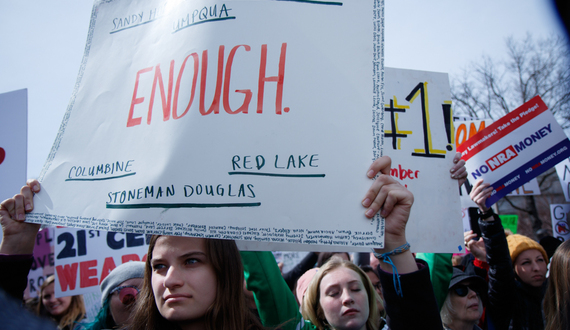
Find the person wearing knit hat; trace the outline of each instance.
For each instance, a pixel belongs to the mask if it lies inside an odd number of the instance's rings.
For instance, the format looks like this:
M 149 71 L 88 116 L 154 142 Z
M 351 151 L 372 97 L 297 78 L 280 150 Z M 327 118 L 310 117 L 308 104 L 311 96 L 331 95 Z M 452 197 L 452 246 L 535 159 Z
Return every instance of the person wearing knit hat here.
M 493 193 L 495 188 L 482 180 L 477 180 L 473 185 L 470 196 L 479 208 L 479 225 L 485 246 L 486 259 L 489 266 L 488 276 L 489 280 L 488 299 L 485 314 L 487 321 L 491 322 L 496 329 L 529 329 L 544 330 L 544 316 L 542 312 L 542 304 L 546 287 L 547 255 L 541 245 L 526 236 L 514 234 L 505 237 L 505 231 L 498 215 L 486 204 L 487 200 Z
M 319 268 L 312 268 L 307 271 L 299 278 L 297 282 L 296 291 L 295 291 L 298 304 L 302 309 L 303 299 L 309 284 L 314 276 L 318 271 Z
M 133 307 L 144 277 L 145 262 L 131 261 L 124 263 L 113 269 L 101 283 L 100 289 L 102 294 L 101 299 L 102 306 L 95 320 L 84 328 L 90 330 L 111 329 L 109 328 L 124 327 L 128 323 Z
M 549 259 L 547 254 L 543 247 L 540 244 L 526 236 L 518 234 L 514 234 L 507 237 L 507 241 L 509 250 L 515 273 L 522 282 L 534 287 L 541 287 L 546 280 L 547 264 Z

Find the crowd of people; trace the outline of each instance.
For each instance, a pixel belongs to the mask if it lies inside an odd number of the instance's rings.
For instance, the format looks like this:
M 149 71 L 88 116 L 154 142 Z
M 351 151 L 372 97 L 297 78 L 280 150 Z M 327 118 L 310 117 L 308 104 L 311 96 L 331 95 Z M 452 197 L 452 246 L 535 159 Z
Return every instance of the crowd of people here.
M 270 251 L 240 251 L 234 241 L 157 235 L 151 237 L 146 262 L 127 262 L 115 268 L 100 284 L 102 308 L 94 320 L 86 320 L 84 303 L 80 296 L 55 298 L 53 275 L 42 284 L 36 307 L 26 309 L 23 299 L 38 225 L 24 222 L 26 213 L 33 210 L 33 195 L 41 190 L 39 181 L 31 180 L 12 198 L 1 202 L 0 215 L 3 237 L 0 247 L 0 309 L 1 329 L 130 329 L 134 330 L 167 329 L 395 329 L 569 329 L 570 301 L 569 293 L 570 243 L 565 241 L 555 251 L 551 258 L 539 243 L 523 235 L 507 235 L 498 216 L 484 204 L 493 189 L 481 180 L 474 184 L 470 197 L 479 206 L 481 237 L 471 231 L 464 235 L 468 255 L 457 261 L 449 254 L 413 254 L 406 236 L 406 226 L 415 196 L 390 175 L 391 158 L 382 157 L 373 162 L 367 174 L 372 182 L 362 201 L 364 215 L 370 219 L 379 212 L 385 219 L 385 248 L 362 254 L 311 252 L 289 272 L 283 273 Z M 466 177 L 464 162 L 457 155 L 450 175 L 461 183 Z

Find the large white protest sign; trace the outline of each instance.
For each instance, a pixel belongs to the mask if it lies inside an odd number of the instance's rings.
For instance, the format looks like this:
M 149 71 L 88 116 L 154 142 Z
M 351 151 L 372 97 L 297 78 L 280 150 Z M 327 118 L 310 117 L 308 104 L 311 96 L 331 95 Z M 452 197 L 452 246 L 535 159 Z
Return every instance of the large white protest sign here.
M 554 237 L 562 241 L 570 240 L 570 227 L 568 219 L 569 219 L 568 215 L 570 212 L 570 204 L 551 204 L 550 207 L 551 211 L 552 231 Z
M 474 182 L 478 179 L 482 178 L 494 188 L 492 195 L 486 201 L 487 206 L 491 205 L 514 189 L 531 179 L 536 177 L 570 155 L 570 142 L 557 122 L 540 97 L 536 96 L 523 105 L 497 121 L 460 146 L 458 150 L 462 153 L 462 158 L 466 160 L 466 166 L 469 173 L 468 179 Z
M 556 170 L 566 201 L 570 201 L 570 159 L 567 158 L 562 161 L 555 166 Z
M 190 1 L 98 1 L 94 8 L 84 59 L 73 96 L 48 161 L 41 175 L 42 189 L 33 214 L 27 217 L 28 221 L 96 230 L 236 239 L 255 241 L 354 246 L 381 246 L 383 239 L 382 222 L 366 220 L 360 201 L 372 182 L 365 175 L 373 157 L 375 118 L 380 116 L 383 34 L 382 1 Z
M 130 261 L 145 261 L 150 237 L 143 234 L 107 232 L 103 231 L 68 228 L 57 228 L 55 233 L 56 237 L 55 252 L 55 267 L 56 279 L 55 292 L 57 297 L 81 294 L 100 291 L 100 284 L 109 273 L 117 266 Z
M 384 153 L 392 158 L 392 169 L 391 174 L 414 193 L 414 203 L 407 229 L 407 236 L 414 252 L 462 252 L 463 239 L 457 180 L 450 179 L 450 172 L 454 151 L 454 131 L 451 123 L 452 113 L 449 83 L 447 74 L 403 69 L 386 68 L 385 73 L 384 136 L 383 134 Z M 263 245 L 256 242 L 237 242 L 240 248 L 255 250 L 264 249 Z M 295 251 L 300 249 L 290 244 L 273 245 L 272 249 L 287 251 Z M 312 251 L 339 251 L 336 247 L 312 246 Z M 345 247 L 343 251 L 355 252 L 367 250 Z M 332 233 L 323 233 L 332 238 Z
M 13 197 L 25 183 L 27 178 L 26 174 L 27 164 L 27 89 L 19 90 L 0 94 L 0 183 L 0 201 Z
M 450 90 L 448 74 L 421 71 L 385 68 L 385 80 L 384 131 L 384 154 L 392 158 L 392 175 L 414 193 L 414 202 L 407 228 L 407 238 L 412 244 L 412 250 L 419 252 L 460 252 L 462 248 L 463 236 L 460 205 L 457 181 L 450 178 L 450 172 L 455 154 L 454 136 Z

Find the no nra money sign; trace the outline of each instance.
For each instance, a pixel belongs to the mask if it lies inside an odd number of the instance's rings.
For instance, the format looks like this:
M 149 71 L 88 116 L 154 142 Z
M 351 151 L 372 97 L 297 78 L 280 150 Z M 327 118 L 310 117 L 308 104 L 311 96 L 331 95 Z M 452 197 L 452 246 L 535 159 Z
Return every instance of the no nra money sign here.
M 557 122 L 540 97 L 536 96 L 520 107 L 513 111 L 478 133 L 463 144 L 458 149 L 466 163 L 470 181 L 474 183 L 479 178 L 491 184 L 494 190 L 492 194 L 487 200 L 486 205 L 490 206 L 505 195 L 559 163 L 570 155 L 570 142 Z

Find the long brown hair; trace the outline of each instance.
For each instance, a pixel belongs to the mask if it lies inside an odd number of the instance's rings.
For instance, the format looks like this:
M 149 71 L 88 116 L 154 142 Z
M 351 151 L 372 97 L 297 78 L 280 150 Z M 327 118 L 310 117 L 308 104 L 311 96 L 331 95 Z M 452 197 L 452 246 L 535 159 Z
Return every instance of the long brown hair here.
M 304 318 L 307 319 L 320 330 L 328 328 L 326 320 L 324 316 L 324 312 L 320 304 L 320 284 L 322 280 L 326 275 L 339 268 L 344 267 L 354 271 L 358 274 L 365 288 L 368 298 L 369 315 L 366 324 L 366 329 L 371 330 L 377 330 L 379 322 L 379 315 L 377 305 L 377 294 L 369 278 L 360 268 L 350 261 L 344 260 L 339 257 L 334 256 L 320 268 L 311 281 L 307 289 L 302 306 L 302 313 Z
M 206 255 L 210 262 L 218 279 L 217 284 L 216 296 L 214 302 L 209 308 L 204 316 L 206 328 L 213 330 L 219 329 L 230 330 L 259 329 L 263 328 L 259 322 L 246 306 L 243 290 L 244 275 L 239 251 L 234 241 L 228 240 L 206 239 Z M 150 241 L 146 263 L 144 279 L 141 291 L 137 299 L 136 311 L 128 330 L 150 330 L 179 328 L 176 324 L 165 319 L 160 313 L 156 305 L 152 287 L 152 270 L 151 263 L 155 246 L 160 235 L 154 235 Z
M 43 304 L 42 298 L 44 289 L 51 284 L 54 284 L 55 280 L 55 276 L 51 274 L 44 282 L 40 287 L 39 298 L 39 302 L 36 309 L 37 314 L 43 316 L 47 316 L 53 319 L 58 325 L 58 329 L 73 329 L 76 322 L 77 322 L 85 318 L 86 312 L 84 303 L 82 295 L 76 295 L 71 297 L 71 301 L 69 306 L 67 310 L 63 316 L 57 318 L 49 314 Z
M 547 290 L 543 302 L 543 306 L 546 324 L 545 330 L 563 329 L 568 329 L 570 325 L 570 290 L 570 241 L 564 241 L 557 249 L 552 258 L 550 266 L 550 273 Z

